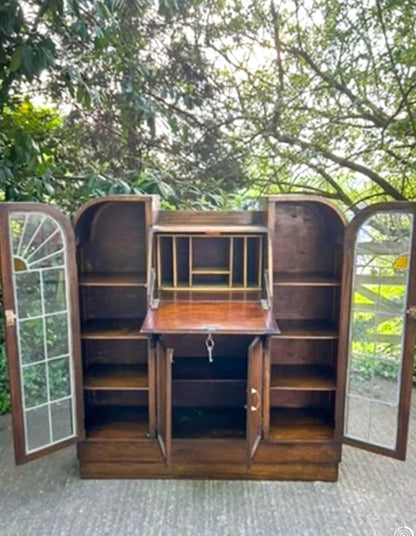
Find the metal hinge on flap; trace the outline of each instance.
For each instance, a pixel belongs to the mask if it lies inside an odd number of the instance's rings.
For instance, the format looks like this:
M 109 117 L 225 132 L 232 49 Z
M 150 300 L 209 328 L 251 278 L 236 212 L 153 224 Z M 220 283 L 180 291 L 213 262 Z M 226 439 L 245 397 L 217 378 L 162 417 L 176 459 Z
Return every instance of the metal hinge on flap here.
M 7 310 L 5 310 L 5 315 L 6 327 L 12 327 L 15 325 L 16 315 L 14 311 L 9 309 Z

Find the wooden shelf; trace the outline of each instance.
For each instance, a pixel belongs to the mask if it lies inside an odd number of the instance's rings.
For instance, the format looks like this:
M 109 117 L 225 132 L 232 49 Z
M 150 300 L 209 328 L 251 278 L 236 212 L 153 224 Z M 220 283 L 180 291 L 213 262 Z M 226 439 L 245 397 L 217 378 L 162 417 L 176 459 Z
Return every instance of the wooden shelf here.
M 299 320 L 277 319 L 278 324 L 281 332 L 280 334 L 273 335 L 273 337 L 287 339 L 328 339 L 330 340 L 338 338 L 338 331 L 333 324 L 327 321 L 317 320 Z
M 193 275 L 228 275 L 232 272 L 226 267 L 222 268 L 200 267 L 199 268 L 195 268 L 191 271 Z
M 332 274 L 316 272 L 308 272 L 304 273 L 298 272 L 277 272 L 273 274 L 273 282 L 274 286 L 299 286 L 336 287 L 341 285 L 341 280 Z
M 243 225 L 215 224 L 194 224 L 196 223 L 188 224 L 169 224 L 158 224 L 153 226 L 152 230 L 156 233 L 180 233 L 187 237 L 187 236 L 195 234 L 206 234 L 214 236 L 218 236 L 230 234 L 238 234 L 243 236 L 247 234 L 251 234 L 255 233 L 260 234 L 266 234 L 270 231 L 267 227 L 260 225 Z
M 174 408 L 172 415 L 172 434 L 174 438 L 190 438 L 194 439 L 213 438 L 226 438 L 241 439 L 245 437 L 246 429 L 245 409 L 227 408 L 212 408 L 206 407 L 202 408 L 190 407 L 188 408 Z
M 146 407 L 104 406 L 89 412 L 86 422 L 86 433 L 87 439 L 106 439 L 113 440 L 142 439 L 147 437 L 149 432 L 148 415 L 148 411 Z
M 80 274 L 79 281 L 79 286 L 98 287 L 146 287 L 146 275 L 142 273 L 128 273 L 120 272 L 118 273 L 88 273 Z
M 147 337 L 139 332 L 143 321 L 142 317 L 137 319 L 102 319 L 90 320 L 84 323 L 81 330 L 81 335 L 82 339 L 146 339 Z
M 92 365 L 87 370 L 84 376 L 84 390 L 148 390 L 148 377 L 146 365 Z
M 334 372 L 330 367 L 322 366 L 281 365 L 273 365 L 271 368 L 271 389 L 282 390 L 322 391 L 332 391 L 336 388 Z
M 235 285 L 231 286 L 227 283 L 221 284 L 209 285 L 205 283 L 193 283 L 193 286 L 185 285 L 178 285 L 177 287 L 169 286 L 163 285 L 165 286 L 160 287 L 160 291 L 177 292 L 191 292 L 198 293 L 202 292 L 209 293 L 212 298 L 212 293 L 216 292 L 227 293 L 252 293 L 261 291 L 261 287 L 255 285 L 251 286 Z
M 299 441 L 312 442 L 327 441 L 333 439 L 334 435 L 334 424 L 332 419 L 321 409 L 314 409 L 308 408 L 300 409 L 272 408 L 270 415 L 270 431 L 269 440 L 272 442 L 284 442 Z

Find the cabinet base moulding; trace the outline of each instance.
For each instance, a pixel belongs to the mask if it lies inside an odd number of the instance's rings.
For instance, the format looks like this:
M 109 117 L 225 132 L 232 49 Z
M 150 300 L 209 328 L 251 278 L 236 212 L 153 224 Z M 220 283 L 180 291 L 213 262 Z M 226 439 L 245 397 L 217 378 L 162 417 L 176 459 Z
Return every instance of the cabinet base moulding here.
M 220 439 L 188 440 L 175 439 L 172 442 L 172 458 L 171 467 L 174 471 L 174 465 L 182 466 L 188 463 L 195 465 L 207 465 L 212 467 L 216 464 L 224 465 L 246 465 L 247 445 L 246 440 Z M 131 463 L 139 465 L 153 463 L 165 464 L 158 443 L 155 439 L 144 439 L 139 441 L 120 440 L 98 441 L 85 440 L 78 445 L 78 454 L 81 464 L 88 463 L 108 462 L 112 464 L 120 464 Z M 253 467 L 277 463 L 302 464 L 330 464 L 339 462 L 341 455 L 341 443 L 333 441 L 320 443 L 302 442 L 274 443 L 263 440 L 259 446 L 254 459 Z
M 125 462 L 121 463 L 111 462 L 85 462 L 80 464 L 80 475 L 82 479 L 151 479 L 155 478 L 162 479 L 182 478 L 187 479 L 224 479 L 247 480 L 271 480 L 328 481 L 335 482 L 338 478 L 338 464 L 290 464 L 286 463 L 272 464 L 254 464 L 249 468 L 244 464 L 173 464 L 168 467 L 163 463 L 143 463 Z

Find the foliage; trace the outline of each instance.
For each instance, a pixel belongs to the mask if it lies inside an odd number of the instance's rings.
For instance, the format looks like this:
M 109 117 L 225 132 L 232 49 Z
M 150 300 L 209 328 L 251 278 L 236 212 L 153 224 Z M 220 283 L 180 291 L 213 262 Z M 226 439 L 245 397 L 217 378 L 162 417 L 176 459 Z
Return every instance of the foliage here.
M 4 328 L 3 323 L 0 323 L 0 414 L 7 413 L 10 409 L 9 385 L 8 380 L 6 361 L 6 353 L 4 341 Z

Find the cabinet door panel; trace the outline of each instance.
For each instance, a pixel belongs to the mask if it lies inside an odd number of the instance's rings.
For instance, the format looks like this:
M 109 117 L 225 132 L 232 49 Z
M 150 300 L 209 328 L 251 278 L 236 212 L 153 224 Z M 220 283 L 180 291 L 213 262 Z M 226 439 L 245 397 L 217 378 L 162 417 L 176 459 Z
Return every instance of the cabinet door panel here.
M 158 340 L 156 343 L 156 433 L 160 448 L 167 465 L 170 465 L 171 459 L 171 439 L 172 417 L 172 369 L 173 349 L 167 349 L 162 341 Z
M 263 344 L 261 338 L 256 337 L 249 347 L 248 356 L 247 393 L 247 465 L 250 466 L 260 443 L 262 434 L 262 409 L 263 387 Z
M 347 230 L 344 279 L 343 314 L 340 337 L 341 362 L 346 371 L 342 388 L 345 392 L 345 408 L 339 408 L 338 419 L 344 421 L 344 439 L 347 443 L 369 450 L 401 459 L 405 459 L 408 429 L 415 338 L 416 300 L 416 267 L 415 244 L 416 206 L 412 203 L 386 203 L 366 208 L 352 221 Z
M 34 203 L 6 203 L 0 206 L 0 244 L 5 317 L 5 333 L 12 404 L 13 431 L 16 462 L 20 464 L 73 443 L 83 437 L 83 414 L 80 339 L 77 278 L 74 235 L 69 222 L 56 208 Z

